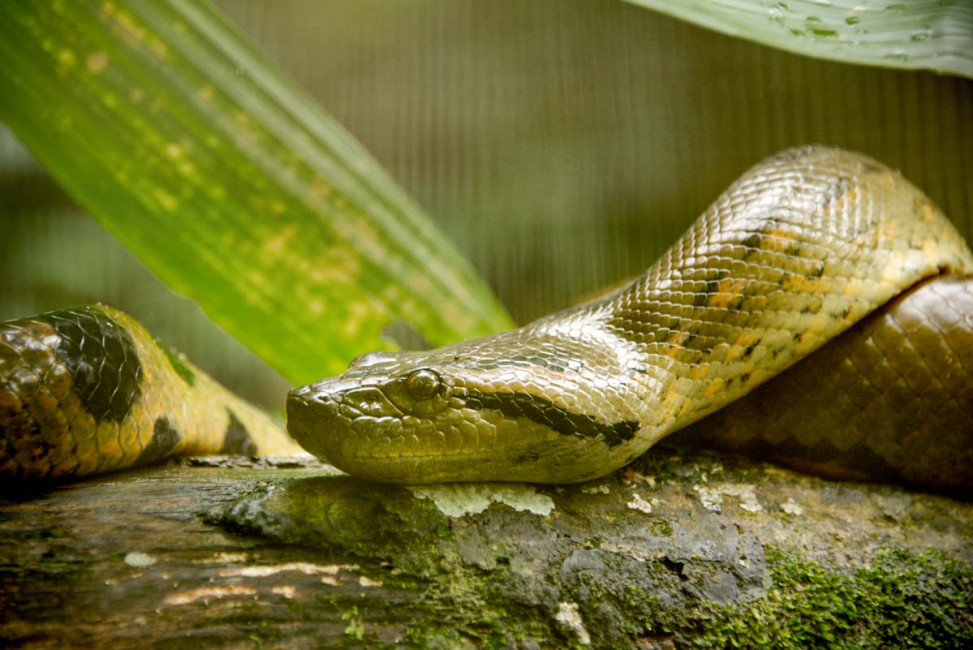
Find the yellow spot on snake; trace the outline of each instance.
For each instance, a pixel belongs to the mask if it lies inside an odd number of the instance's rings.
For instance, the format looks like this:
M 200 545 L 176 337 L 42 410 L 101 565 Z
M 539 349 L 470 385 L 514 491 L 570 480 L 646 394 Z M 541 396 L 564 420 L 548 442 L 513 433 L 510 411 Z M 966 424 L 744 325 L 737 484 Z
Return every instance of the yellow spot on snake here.
M 920 214 L 922 218 L 926 221 L 931 221 L 935 219 L 937 215 L 936 211 L 928 201 L 923 201 L 920 210 Z
M 856 278 L 849 278 L 845 283 L 845 284 L 841 291 L 841 295 L 846 296 L 856 296 L 861 294 L 861 290 L 862 284 L 860 279 Z
M 692 409 L 693 403 L 692 401 L 687 399 L 688 400 L 684 400 L 676 416 L 680 418 L 686 416 L 690 411 Z
M 782 284 L 782 288 L 797 293 L 817 294 L 824 295 L 829 292 L 830 286 L 828 282 L 819 278 L 809 278 L 799 275 L 790 275 Z
M 709 374 L 710 368 L 708 363 L 701 363 L 694 366 L 692 370 L 690 375 L 693 380 L 702 380 Z
M 679 354 L 685 341 L 689 338 L 689 333 L 681 330 L 671 334 L 666 343 L 669 347 L 665 354 L 670 358 L 676 358 Z
M 820 312 L 812 317 L 807 326 L 807 330 L 802 334 L 802 338 L 811 338 L 833 330 L 835 320 L 832 315 L 826 312 Z
M 767 235 L 761 239 L 761 247 L 767 250 L 778 252 L 782 252 L 786 251 L 792 242 L 791 236 L 783 230 L 777 228 L 767 233 Z
M 708 302 L 711 307 L 725 308 L 731 305 L 741 294 L 746 283 L 742 279 L 736 278 L 726 278 L 718 283 L 718 291 L 711 296 Z
M 737 340 L 737 345 L 742 346 L 748 346 L 754 341 L 755 337 L 755 333 L 752 329 L 748 329 L 741 332 Z
M 883 268 L 880 277 L 881 281 L 889 285 L 895 285 L 899 283 L 905 273 L 908 269 L 904 267 L 900 259 L 893 259 Z
M 717 377 L 710 382 L 706 387 L 703 392 L 703 397 L 711 397 L 722 389 L 725 383 L 723 378 Z
M 875 241 L 891 241 L 895 239 L 898 228 L 897 222 L 890 220 L 881 222 L 875 231 Z
M 746 349 L 744 345 L 734 344 L 728 348 L 724 356 L 724 362 L 731 362 L 736 360 L 742 357 L 743 353 Z

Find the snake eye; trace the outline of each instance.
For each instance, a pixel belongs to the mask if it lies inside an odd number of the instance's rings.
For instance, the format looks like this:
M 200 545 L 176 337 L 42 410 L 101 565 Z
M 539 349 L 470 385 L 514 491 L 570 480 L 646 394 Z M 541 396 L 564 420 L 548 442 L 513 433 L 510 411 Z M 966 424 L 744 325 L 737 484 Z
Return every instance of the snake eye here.
M 422 368 L 414 371 L 407 376 L 405 383 L 407 390 L 412 397 L 417 400 L 424 400 L 429 399 L 436 395 L 441 385 L 442 381 L 438 374 L 429 369 Z

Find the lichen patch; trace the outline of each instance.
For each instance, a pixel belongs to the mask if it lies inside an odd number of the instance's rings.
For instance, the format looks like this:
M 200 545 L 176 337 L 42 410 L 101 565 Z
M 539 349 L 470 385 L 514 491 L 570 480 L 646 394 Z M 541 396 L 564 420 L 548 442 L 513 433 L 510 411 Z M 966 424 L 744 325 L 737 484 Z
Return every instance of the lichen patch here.
M 483 483 L 485 484 L 459 484 L 415 486 L 409 488 L 415 496 L 432 500 L 440 511 L 450 517 L 457 517 L 483 512 L 493 503 L 500 503 L 519 511 L 524 511 L 543 516 L 549 515 L 556 508 L 551 497 L 538 493 L 533 486 L 513 484 L 506 485 Z
M 630 509 L 636 510 L 646 514 L 651 514 L 653 510 L 653 499 L 647 500 L 643 499 L 641 495 L 637 493 L 632 495 L 632 499 L 627 502 L 626 506 Z
M 698 495 L 701 503 L 708 510 L 715 513 L 722 512 L 723 496 L 733 496 L 739 498 L 739 508 L 747 512 L 754 513 L 761 512 L 763 509 L 755 494 L 753 485 L 747 484 L 722 484 L 712 486 L 694 485 L 693 489 Z
M 310 575 L 324 575 L 333 576 L 342 571 L 354 571 L 359 569 L 358 565 L 320 565 L 302 562 L 293 562 L 276 565 L 239 567 L 220 571 L 221 577 L 265 577 L 288 571 L 294 571 Z
M 580 643 L 587 646 L 591 644 L 591 639 L 580 615 L 577 604 L 572 602 L 560 602 L 558 605 L 558 611 L 555 616 L 555 620 L 563 625 L 575 633 Z

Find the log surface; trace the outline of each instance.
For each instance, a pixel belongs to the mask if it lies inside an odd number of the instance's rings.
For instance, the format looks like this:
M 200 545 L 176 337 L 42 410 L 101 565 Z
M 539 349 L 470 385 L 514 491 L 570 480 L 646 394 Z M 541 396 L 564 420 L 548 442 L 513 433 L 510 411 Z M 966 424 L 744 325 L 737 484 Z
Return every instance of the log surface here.
M 736 457 L 666 448 L 647 454 L 633 467 L 593 483 L 560 487 L 491 484 L 406 487 L 375 484 L 341 476 L 326 466 L 290 461 L 199 460 L 50 487 L 5 485 L 0 510 L 0 644 L 27 647 L 371 647 L 384 644 L 429 647 L 723 647 L 735 643 L 766 647 L 929 645 L 963 647 L 973 640 L 973 502 L 894 487 L 824 481 Z

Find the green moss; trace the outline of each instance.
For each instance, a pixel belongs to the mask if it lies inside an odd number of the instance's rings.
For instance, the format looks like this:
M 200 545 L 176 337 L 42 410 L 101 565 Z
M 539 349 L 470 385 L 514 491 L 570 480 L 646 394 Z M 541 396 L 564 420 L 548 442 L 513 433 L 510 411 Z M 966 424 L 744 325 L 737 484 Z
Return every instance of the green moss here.
M 656 519 L 651 522 L 650 527 L 652 534 L 656 536 L 669 537 L 673 536 L 674 530 L 670 522 L 664 519 Z
M 357 607 L 353 607 L 349 610 L 341 613 L 341 620 L 347 623 L 343 633 L 345 635 L 360 641 L 364 638 L 365 629 L 363 620 Z
M 165 355 L 173 369 L 179 377 L 183 379 L 189 386 L 193 386 L 195 382 L 195 374 L 172 349 L 162 343 L 157 339 L 153 339 L 157 346 Z
M 518 609 L 516 620 L 485 604 L 474 606 L 468 604 L 443 608 L 441 603 L 430 607 L 426 615 L 410 624 L 404 637 L 410 646 L 426 648 L 474 648 L 499 649 L 519 645 L 526 639 L 551 643 L 552 633 L 545 621 L 534 620 L 522 609 Z
M 872 564 L 846 573 L 837 573 L 776 551 L 767 553 L 775 584 L 765 598 L 753 603 L 699 611 L 700 634 L 690 634 L 694 645 L 703 648 L 747 647 L 758 648 L 796 648 L 819 647 L 850 648 L 961 648 L 973 645 L 973 613 L 968 606 L 973 594 L 973 569 L 934 551 L 919 555 L 899 549 L 885 549 L 877 553 Z
M 595 582 L 584 584 L 583 592 L 562 594 L 569 599 L 582 602 L 585 623 L 599 647 L 628 647 L 633 640 L 654 641 L 675 640 L 680 647 L 719 648 L 745 647 L 750 648 L 973 648 L 973 612 L 968 605 L 973 597 L 973 567 L 937 552 L 918 554 L 898 549 L 884 549 L 876 553 L 871 564 L 843 571 L 825 567 L 779 551 L 769 550 L 766 556 L 774 583 L 765 596 L 756 601 L 721 605 L 702 599 L 676 600 L 655 598 L 643 588 L 622 582 L 605 588 Z M 662 570 L 655 578 L 662 585 L 666 574 Z

